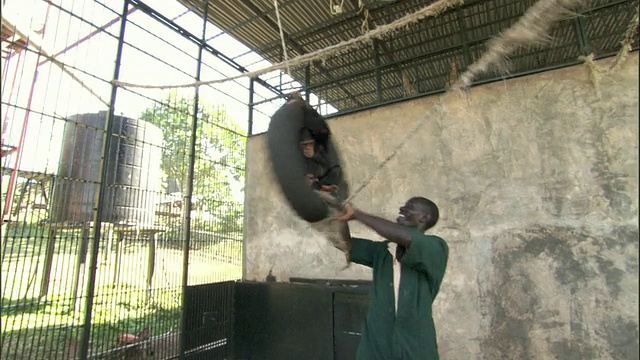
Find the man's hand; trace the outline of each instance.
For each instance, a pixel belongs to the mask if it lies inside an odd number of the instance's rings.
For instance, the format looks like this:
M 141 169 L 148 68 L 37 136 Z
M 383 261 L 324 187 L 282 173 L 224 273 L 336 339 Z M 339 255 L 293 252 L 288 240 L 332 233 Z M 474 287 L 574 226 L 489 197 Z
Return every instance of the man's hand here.
M 355 217 L 355 208 L 349 203 L 348 203 L 341 207 L 342 214 L 333 217 L 332 219 L 334 220 L 345 221 L 349 221 L 354 219 Z

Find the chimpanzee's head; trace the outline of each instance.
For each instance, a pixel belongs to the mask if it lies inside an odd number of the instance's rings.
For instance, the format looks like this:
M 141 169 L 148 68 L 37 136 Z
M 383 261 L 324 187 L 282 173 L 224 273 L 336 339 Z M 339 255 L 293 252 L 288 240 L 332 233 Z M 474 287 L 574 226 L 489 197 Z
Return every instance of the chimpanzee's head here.
M 310 158 L 314 156 L 315 152 L 315 147 L 316 143 L 311 133 L 308 129 L 301 129 L 299 144 L 305 157 Z

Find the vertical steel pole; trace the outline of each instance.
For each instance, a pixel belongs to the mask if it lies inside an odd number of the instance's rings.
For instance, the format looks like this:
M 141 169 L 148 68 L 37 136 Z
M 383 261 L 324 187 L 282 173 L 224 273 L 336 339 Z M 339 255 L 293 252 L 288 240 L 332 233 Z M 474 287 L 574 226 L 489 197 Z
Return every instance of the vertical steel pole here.
M 584 30 L 584 22 L 582 17 L 576 17 L 574 20 L 574 26 L 576 34 L 578 44 L 580 51 L 581 55 L 589 55 L 592 51 L 586 34 Z
M 102 204 L 105 198 L 106 190 L 106 181 L 108 173 L 109 159 L 109 152 L 113 129 L 113 120 L 114 116 L 117 91 L 117 85 L 112 84 L 112 88 L 109 108 L 105 126 L 105 134 L 103 142 L 100 181 L 96 202 L 96 210 L 94 214 L 93 241 L 91 250 L 91 254 L 89 270 L 89 278 L 87 288 L 87 296 L 85 304 L 85 312 L 84 325 L 80 350 L 79 357 L 83 360 L 87 359 L 91 332 L 91 324 L 97 267 L 97 263 L 101 233 L 101 223 L 103 208 Z M 119 76 L 124 43 L 124 38 L 129 4 L 129 0 L 124 0 L 121 23 L 116 56 L 114 72 L 114 79 L 118 80 Z
M 244 185 L 246 186 L 248 175 L 248 168 L 247 164 L 249 139 L 253 132 L 253 128 L 254 90 L 255 81 L 253 77 L 251 77 L 249 83 L 248 117 L 248 127 L 247 136 L 245 139 L 245 156 L 244 171 L 245 169 Z M 243 201 L 243 225 L 242 244 L 243 242 L 242 251 L 242 280 L 246 279 L 246 240 L 246 232 L 248 220 L 246 213 L 246 208 L 247 198 L 245 193 Z
M 250 78 L 249 87 L 249 91 L 248 112 L 248 136 L 251 136 L 253 133 L 253 118 L 254 110 L 253 112 L 254 106 L 253 104 L 254 100 L 254 92 L 255 78 L 251 77 L 253 78 Z
M 375 72 L 376 90 L 377 100 L 378 104 L 382 102 L 382 88 L 381 71 L 380 69 L 381 65 L 379 45 L 377 41 L 374 44 L 374 54 Z
M 463 45 L 464 66 L 462 68 L 466 68 L 472 64 L 472 58 L 469 46 L 468 44 L 469 40 L 467 34 L 466 24 L 464 18 L 464 9 L 461 7 L 457 7 L 457 15 L 460 34 Z M 459 69 L 457 70 L 463 70 Z
M 198 124 L 199 102 L 199 87 L 196 86 L 194 92 L 194 101 L 193 116 L 189 149 L 189 165 L 186 186 L 186 192 L 183 196 L 183 232 L 184 236 L 183 249 L 182 300 L 180 346 L 180 359 L 185 359 L 186 329 L 186 323 L 185 310 L 187 306 L 185 296 L 189 282 L 189 258 L 191 231 L 191 217 L 193 190 L 193 186 L 195 171 L 197 134 Z M 195 80 L 200 82 L 202 65 L 202 58 L 206 36 L 206 30 L 209 2 L 209 0 L 204 1 L 202 36 L 198 48 L 198 56 Z

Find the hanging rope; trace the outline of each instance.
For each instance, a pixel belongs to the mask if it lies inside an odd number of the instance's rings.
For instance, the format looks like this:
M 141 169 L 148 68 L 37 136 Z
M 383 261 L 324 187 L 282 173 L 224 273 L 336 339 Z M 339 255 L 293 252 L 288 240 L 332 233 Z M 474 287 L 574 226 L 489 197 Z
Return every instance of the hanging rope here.
M 462 74 L 454 87 L 468 88 L 477 76 L 486 72 L 493 67 L 503 70 L 511 54 L 520 47 L 536 45 L 547 45 L 551 39 L 550 33 L 554 25 L 559 21 L 577 15 L 571 10 L 582 4 L 585 0 L 540 0 L 525 12 L 523 16 L 511 27 L 488 43 L 487 51 Z
M 598 98 L 601 98 L 600 86 L 600 82 L 602 75 L 604 71 L 595 63 L 594 58 L 594 54 L 592 53 L 586 56 L 579 56 L 577 59 L 585 63 L 589 70 L 589 75 L 592 83 L 595 89 L 596 94 Z
M 361 31 L 364 35 L 365 34 L 369 31 L 369 19 L 368 21 L 369 12 L 367 8 L 362 7 L 361 10 L 363 13 L 363 21 L 361 27 Z
M 409 141 L 418 131 L 423 124 L 423 119 L 419 119 L 405 136 L 402 140 L 388 156 L 384 158 L 374 171 L 374 172 L 370 174 L 368 178 L 357 187 L 348 198 L 343 201 L 343 204 L 346 204 L 353 200 L 353 198 L 359 194 L 363 189 L 371 183 L 374 178 L 378 175 L 391 159 L 393 159 L 398 153 Z
M 343 10 L 344 0 L 341 0 L 340 4 L 338 5 L 336 2 L 334 5 L 334 0 L 329 0 L 329 4 L 330 12 L 332 15 L 338 15 L 343 13 Z
M 615 71 L 625 60 L 627 56 L 631 51 L 635 36 L 638 32 L 638 27 L 640 23 L 640 9 L 636 6 L 636 11 L 634 16 L 631 20 L 628 26 L 627 30 L 623 39 L 620 43 L 621 47 L 614 61 L 614 64 L 610 67 L 609 72 Z
M 283 27 L 282 27 L 278 6 L 278 0 L 274 0 L 275 11 L 277 20 L 278 27 L 282 45 L 284 60 L 285 65 L 286 63 L 286 73 L 291 77 L 291 73 L 289 63 L 284 35 Z
M 408 14 L 390 23 L 377 27 L 361 36 L 344 41 L 319 50 L 298 56 L 288 61 L 275 64 L 258 70 L 245 73 L 230 77 L 220 79 L 204 81 L 199 81 L 183 84 L 153 85 L 129 83 L 112 79 L 111 83 L 117 86 L 133 88 L 158 89 L 170 89 L 196 87 L 221 83 L 248 77 L 256 77 L 274 71 L 303 66 L 310 64 L 315 60 L 319 60 L 338 55 L 348 50 L 361 44 L 370 42 L 375 38 L 382 38 L 396 31 L 404 29 L 408 26 L 429 17 L 435 17 L 454 7 L 462 4 L 464 0 L 439 0 L 413 13 Z
M 577 58 L 581 61 L 588 67 L 591 81 L 594 87 L 597 97 L 601 99 L 600 85 L 600 81 L 604 76 L 614 72 L 624 63 L 628 54 L 632 49 L 632 45 L 634 40 L 634 36 L 637 32 L 639 21 L 639 9 L 636 8 L 636 11 L 628 26 L 623 39 L 620 43 L 621 47 L 616 56 L 611 66 L 606 69 L 597 65 L 594 60 L 594 54 L 592 53 L 586 56 L 582 55 Z

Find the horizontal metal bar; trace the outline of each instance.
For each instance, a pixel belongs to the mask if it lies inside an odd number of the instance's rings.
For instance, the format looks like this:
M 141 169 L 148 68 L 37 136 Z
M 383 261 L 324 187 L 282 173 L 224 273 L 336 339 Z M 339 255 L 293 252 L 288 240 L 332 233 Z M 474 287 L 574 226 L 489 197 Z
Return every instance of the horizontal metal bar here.
M 273 97 L 265 99 L 248 104 L 248 105 L 255 106 L 261 105 L 267 103 L 269 103 L 275 100 L 282 99 L 283 99 L 287 96 L 284 94 Z
M 415 60 L 445 52 L 456 50 L 462 50 L 464 55 L 465 46 L 468 48 L 495 38 L 491 35 L 478 39 L 472 39 L 467 43 L 462 42 L 458 44 L 425 53 L 408 58 L 386 63 L 380 68 L 371 68 L 352 73 L 341 77 L 328 79 L 322 83 L 312 85 L 310 89 L 321 87 L 337 81 L 348 80 L 361 75 L 365 75 L 378 69 L 384 69 L 409 63 Z M 394 53 L 402 53 L 406 50 L 424 45 L 424 43 L 398 48 L 394 48 Z M 433 38 L 433 41 L 447 38 L 453 36 L 453 33 Z M 520 18 L 522 14 L 518 14 L 502 19 L 505 20 L 510 20 Z M 346 64 L 342 64 L 341 67 L 343 68 L 362 60 L 356 59 L 354 61 Z M 469 28 L 466 30 L 478 28 L 482 26 L 476 26 L 478 27 Z
M 357 77 L 374 73 L 378 70 L 383 71 L 394 67 L 398 65 L 405 64 L 418 60 L 462 49 L 463 44 L 451 46 L 408 58 L 385 64 L 377 68 L 371 68 L 350 74 L 341 78 L 331 79 L 319 84 L 315 84 L 309 87 L 309 90 L 312 90 L 325 87 L 333 83 L 340 81 L 350 80 Z M 487 39 L 483 39 L 481 40 L 473 41 L 468 44 L 470 47 Z
M 414 64 L 418 62 L 428 60 L 432 57 L 449 52 L 459 50 L 462 57 L 463 53 L 463 45 L 458 45 L 435 51 L 400 61 L 409 64 L 410 62 Z M 563 48 L 570 46 L 577 46 L 571 42 L 567 44 L 561 44 L 552 48 L 545 48 L 522 55 L 513 56 L 512 60 L 519 59 L 525 57 L 530 57 L 539 54 L 547 53 L 551 50 Z M 351 78 L 358 76 L 365 76 L 372 77 L 376 69 L 367 69 L 348 77 Z M 322 90 L 329 90 L 332 88 L 326 88 L 335 81 L 328 81 L 324 83 L 316 85 L 312 88 L 318 92 Z M 471 47 L 478 45 L 486 40 L 480 40 L 474 41 L 467 45 Z M 382 70 L 386 70 L 394 64 L 388 64 L 383 66 Z M 437 76 L 433 76 L 424 79 L 427 80 L 433 78 L 437 78 Z
M 579 13 L 583 14 L 582 15 L 591 13 L 599 11 L 608 8 L 613 7 L 627 3 L 631 4 L 631 1 L 627 0 L 621 0 L 619 1 L 602 5 L 587 9 Z
M 290 283 L 306 284 L 336 287 L 343 287 L 362 286 L 366 287 L 371 285 L 373 281 L 365 280 L 347 280 L 329 279 L 307 278 L 295 277 L 291 277 L 289 280 Z
M 531 70 L 522 71 L 517 73 L 513 73 L 507 76 L 496 76 L 478 81 L 473 83 L 471 87 L 474 87 L 500 81 L 538 74 L 543 72 L 555 70 L 582 64 L 582 62 L 578 60 L 568 62 Z M 379 107 L 419 98 L 443 93 L 448 90 L 443 88 L 409 97 L 405 97 L 371 105 L 366 107 L 341 111 L 328 115 L 324 115 L 326 120 L 349 114 L 352 114 L 361 111 L 373 109 Z M 612 57 L 617 55 L 617 51 L 603 55 L 594 57 L 594 60 L 600 60 L 606 58 Z M 638 51 L 637 47 L 631 51 Z
M 553 50 L 566 48 L 567 47 L 577 47 L 574 43 L 558 46 L 551 48 L 547 48 L 524 54 L 512 57 L 513 61 L 530 58 L 538 54 L 543 54 Z M 419 82 L 424 83 L 436 79 L 441 79 L 444 77 L 448 76 L 448 70 L 445 72 L 439 72 L 431 76 L 422 78 Z M 345 96 L 340 98 L 333 98 L 333 105 L 337 107 L 340 102 L 348 100 Z M 383 89 L 385 91 L 392 89 L 398 88 L 398 86 L 392 86 L 388 86 Z M 371 74 L 370 76 L 362 80 L 364 81 L 368 80 L 373 82 L 373 77 Z M 331 91 L 333 88 L 325 88 L 324 91 Z M 576 59 L 579 55 L 579 51 L 575 57 Z M 419 61 L 427 61 L 428 59 L 424 60 Z M 369 93 L 368 92 L 363 94 L 365 95 Z M 359 95 L 364 95 L 362 94 L 356 94 Z M 415 68 L 416 66 L 412 67 Z

